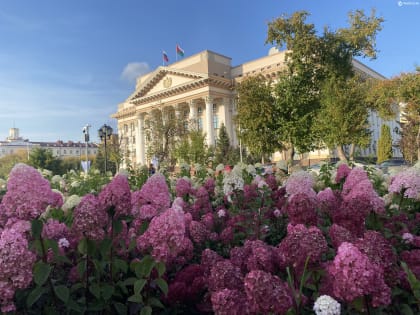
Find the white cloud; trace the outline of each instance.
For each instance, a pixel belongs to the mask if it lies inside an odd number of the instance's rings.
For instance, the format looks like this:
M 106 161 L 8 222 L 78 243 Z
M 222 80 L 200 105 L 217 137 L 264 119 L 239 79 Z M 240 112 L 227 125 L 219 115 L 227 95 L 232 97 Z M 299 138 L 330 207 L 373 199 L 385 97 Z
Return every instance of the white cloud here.
M 134 62 L 132 63 L 128 63 L 125 67 L 121 75 L 121 78 L 130 82 L 135 82 L 137 78 L 138 77 L 150 71 L 150 69 L 149 65 L 145 62 Z

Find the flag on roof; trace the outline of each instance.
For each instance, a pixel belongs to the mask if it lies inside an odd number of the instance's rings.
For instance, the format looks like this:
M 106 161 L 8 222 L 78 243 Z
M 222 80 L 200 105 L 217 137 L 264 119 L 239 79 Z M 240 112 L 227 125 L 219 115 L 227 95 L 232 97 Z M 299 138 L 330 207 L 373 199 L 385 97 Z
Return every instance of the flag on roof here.
M 164 51 L 162 51 L 163 57 L 163 61 L 165 62 L 169 62 L 169 59 L 167 53 Z
M 181 56 L 182 58 L 184 55 L 184 51 L 177 43 L 176 47 L 176 51 L 177 55 Z

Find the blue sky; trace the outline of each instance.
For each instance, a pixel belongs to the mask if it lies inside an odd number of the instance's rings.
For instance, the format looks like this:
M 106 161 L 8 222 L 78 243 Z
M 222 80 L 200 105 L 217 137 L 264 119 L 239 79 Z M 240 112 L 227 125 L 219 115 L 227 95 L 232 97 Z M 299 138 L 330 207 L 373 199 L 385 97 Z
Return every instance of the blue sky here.
M 116 122 L 109 116 L 117 110 L 117 105 L 126 99 L 134 90 L 136 76 L 153 70 L 162 64 L 162 49 L 167 52 L 171 62 L 175 61 L 175 47 L 177 43 L 184 49 L 186 57 L 207 49 L 231 57 L 233 66 L 266 55 L 270 47 L 265 42 L 268 22 L 285 13 L 290 14 L 298 10 L 307 10 L 311 15 L 307 21 L 314 23 L 320 31 L 325 25 L 333 29 L 346 26 L 347 14 L 350 10 L 363 9 L 368 12 L 375 7 L 378 15 L 386 19 L 377 40 L 377 47 L 380 51 L 376 60 L 361 60 L 366 64 L 387 77 L 414 70 L 420 63 L 420 0 L 407 1 L 387 0 L 354 0 L 350 1 L 330 0 L 179 0 L 175 1 L 127 0 L 112 1 L 108 0 L 40 0 L 34 1 L 2 0 L 0 11 L 0 141 L 8 136 L 8 129 L 14 126 L 20 129 L 20 135 L 33 141 L 82 140 L 82 127 L 87 124 L 93 125 L 91 140 L 97 141 L 97 130 L 104 122 L 116 128 Z

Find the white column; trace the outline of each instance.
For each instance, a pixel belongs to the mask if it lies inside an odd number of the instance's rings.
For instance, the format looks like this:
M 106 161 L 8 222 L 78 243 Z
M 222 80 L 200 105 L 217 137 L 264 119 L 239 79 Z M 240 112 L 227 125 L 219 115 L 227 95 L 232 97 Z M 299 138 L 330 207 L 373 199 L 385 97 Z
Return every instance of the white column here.
M 214 134 L 213 115 L 213 98 L 209 96 L 207 96 L 206 98 L 205 96 L 206 112 L 206 126 L 207 140 L 207 144 L 213 146 L 214 146 Z
M 144 131 L 144 117 L 145 115 L 146 114 L 142 113 L 137 115 L 138 123 L 136 141 L 136 164 L 146 165 L 145 164 L 145 141 L 144 136 L 145 138 Z
M 191 100 L 189 103 L 189 129 L 192 130 L 196 130 L 197 128 L 197 118 L 198 114 L 197 107 L 197 101 L 195 100 Z
M 226 128 L 230 141 L 230 142 L 233 146 L 234 143 L 234 129 L 232 116 L 232 112 L 231 99 L 227 98 L 224 98 L 223 101 L 224 124 Z

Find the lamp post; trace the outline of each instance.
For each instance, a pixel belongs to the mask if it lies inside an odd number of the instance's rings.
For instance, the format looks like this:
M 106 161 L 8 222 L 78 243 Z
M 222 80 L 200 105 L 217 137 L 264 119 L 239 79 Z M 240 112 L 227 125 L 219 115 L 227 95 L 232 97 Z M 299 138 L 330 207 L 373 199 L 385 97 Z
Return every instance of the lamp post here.
M 107 171 L 107 146 L 106 148 L 107 143 L 107 139 L 110 139 L 113 131 L 113 129 L 109 126 L 105 124 L 98 130 L 98 135 L 100 139 L 104 141 L 105 160 L 105 175 Z
M 86 146 L 85 154 L 86 160 L 86 175 L 89 171 L 89 167 L 88 154 L 88 142 L 90 141 L 89 136 L 89 128 L 92 126 L 88 124 L 87 125 L 83 127 L 84 139 Z

